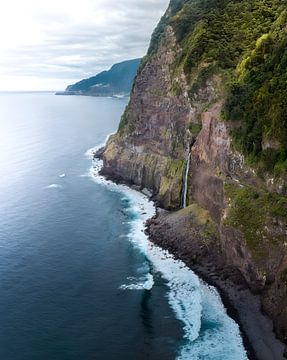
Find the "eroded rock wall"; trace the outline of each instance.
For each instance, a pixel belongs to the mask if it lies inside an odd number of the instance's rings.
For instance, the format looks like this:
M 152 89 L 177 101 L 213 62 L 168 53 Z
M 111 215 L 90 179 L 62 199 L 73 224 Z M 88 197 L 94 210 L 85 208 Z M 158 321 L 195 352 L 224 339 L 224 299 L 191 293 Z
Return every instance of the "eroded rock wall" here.
M 103 155 L 104 163 L 104 174 L 117 179 L 151 189 L 160 205 L 166 208 L 176 209 L 180 206 L 182 179 L 185 162 L 189 149 L 190 134 L 188 128 L 192 114 L 192 109 L 189 102 L 187 94 L 183 93 L 180 97 L 173 94 L 173 81 L 170 69 L 175 60 L 178 49 L 172 29 L 168 26 L 163 40 L 157 52 L 150 57 L 143 65 L 135 81 L 131 96 L 130 102 L 122 118 L 118 133 L 110 138 Z M 180 85 L 184 88 L 185 84 L 185 76 L 180 73 L 179 78 Z
M 150 189 L 159 205 L 167 210 L 178 210 L 181 204 L 182 188 L 186 162 L 192 144 L 188 194 L 190 206 L 194 204 L 207 211 L 217 234 L 203 233 L 203 247 L 208 244 L 208 252 L 216 251 L 216 261 L 242 276 L 252 291 L 260 294 L 263 308 L 274 321 L 275 329 L 281 339 L 287 342 L 287 231 L 286 218 L 279 205 L 280 199 L 268 192 L 263 181 L 256 174 L 254 170 L 246 166 L 244 157 L 233 149 L 230 124 L 220 118 L 224 97 L 222 90 L 222 79 L 219 74 L 211 75 L 199 88 L 194 96 L 190 96 L 184 71 L 176 62 L 181 51 L 171 26 L 167 26 L 164 31 L 157 50 L 149 55 L 143 62 L 135 81 L 129 104 L 122 118 L 118 132 L 109 139 L 102 155 L 104 163 L 103 174 L 113 179 Z M 192 223 L 186 232 L 192 231 Z M 173 226 L 181 224 L 179 219 Z

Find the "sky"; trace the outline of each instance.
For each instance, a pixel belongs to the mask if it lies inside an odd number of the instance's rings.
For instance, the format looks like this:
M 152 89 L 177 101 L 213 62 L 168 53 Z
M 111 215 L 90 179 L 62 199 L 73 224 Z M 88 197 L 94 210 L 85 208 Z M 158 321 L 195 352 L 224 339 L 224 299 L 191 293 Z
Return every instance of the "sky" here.
M 0 91 L 63 90 L 68 85 L 107 69 L 114 63 L 144 56 L 147 50 L 152 31 L 168 6 L 169 0 L 7 0 L 0 3 Z

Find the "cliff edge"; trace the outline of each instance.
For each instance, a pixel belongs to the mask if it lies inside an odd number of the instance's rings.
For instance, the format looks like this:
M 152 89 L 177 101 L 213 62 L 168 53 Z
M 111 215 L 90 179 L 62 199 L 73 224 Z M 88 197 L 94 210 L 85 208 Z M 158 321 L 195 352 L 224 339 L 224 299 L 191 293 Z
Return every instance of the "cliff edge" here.
M 272 319 L 276 335 L 287 344 L 287 129 L 286 115 L 287 111 L 287 15 L 285 1 L 275 0 L 236 1 L 228 0 L 216 1 L 172 0 L 153 35 L 148 53 L 143 60 L 133 86 L 130 102 L 123 114 L 117 134 L 110 137 L 102 155 L 104 163 L 103 174 L 111 178 L 150 189 L 159 206 L 172 212 L 161 216 L 150 224 L 151 237 L 158 243 L 173 250 L 191 266 L 196 264 L 209 265 L 211 273 L 222 271 L 232 283 L 251 290 L 259 298 L 262 309 Z M 158 238 L 160 233 L 162 238 L 170 239 L 168 245 Z M 280 359 L 272 355 L 265 359 Z M 188 209 L 180 210 L 186 204 Z

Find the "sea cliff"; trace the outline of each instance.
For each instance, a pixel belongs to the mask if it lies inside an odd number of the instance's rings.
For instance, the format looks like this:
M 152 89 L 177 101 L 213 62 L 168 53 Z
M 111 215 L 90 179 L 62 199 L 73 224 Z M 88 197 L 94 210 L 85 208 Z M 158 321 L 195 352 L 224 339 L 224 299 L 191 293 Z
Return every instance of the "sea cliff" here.
M 101 155 L 104 163 L 102 173 L 108 177 L 151 190 L 159 207 L 164 209 L 149 223 L 149 232 L 152 240 L 169 249 L 225 292 L 238 312 L 243 329 L 252 341 L 255 355 L 260 359 L 281 359 L 283 351 L 272 337 L 268 321 L 260 319 L 260 308 L 272 320 L 275 333 L 280 340 L 287 343 L 287 201 L 286 196 L 287 152 L 286 98 L 287 86 L 283 80 L 286 69 L 287 18 L 284 1 L 194 1 L 174 1 L 170 5 L 154 33 L 148 53 L 142 62 L 132 90 L 130 102 L 122 117 L 118 132 L 110 137 Z M 190 155 L 191 159 L 188 174 L 187 208 L 181 211 L 187 162 Z M 256 342 L 255 338 L 258 333 L 262 340 Z M 253 325 L 257 320 L 260 326 Z

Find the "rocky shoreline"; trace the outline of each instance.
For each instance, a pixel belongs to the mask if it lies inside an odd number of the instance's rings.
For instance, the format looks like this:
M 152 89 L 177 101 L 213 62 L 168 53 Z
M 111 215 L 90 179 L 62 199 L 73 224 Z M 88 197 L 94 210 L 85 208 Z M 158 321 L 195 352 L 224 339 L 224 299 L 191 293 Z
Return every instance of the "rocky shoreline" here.
M 201 225 L 195 225 L 192 229 L 190 226 L 194 220 L 188 209 L 184 209 L 178 212 L 170 212 L 158 208 L 157 215 L 147 223 L 147 233 L 151 241 L 157 245 L 171 252 L 176 258 L 181 260 L 195 272 L 198 276 L 209 284 L 216 287 L 220 294 L 228 313 L 239 325 L 241 329 L 245 346 L 248 352 L 248 356 L 250 360 L 284 360 L 284 344 L 277 339 L 273 330 L 272 321 L 262 313 L 259 295 L 253 294 L 241 274 L 236 269 L 226 265 L 219 248 L 211 247 L 209 242 L 204 245 Z
M 285 105 L 281 90 L 287 91 L 281 83 L 282 76 L 278 76 L 273 84 L 269 66 L 282 69 L 280 53 L 286 49 L 286 14 L 278 1 L 268 7 L 272 14 L 268 27 L 262 28 L 266 9 L 265 1 L 258 1 L 254 7 L 247 1 L 208 2 L 172 1 L 153 34 L 148 52 L 141 65 L 134 82 L 129 103 L 121 119 L 117 133 L 110 137 L 102 154 L 103 166 L 102 174 L 110 178 L 151 190 L 156 204 L 169 212 L 161 212 L 151 225 L 149 231 L 152 240 L 179 257 L 227 296 L 238 311 L 238 317 L 258 359 L 263 360 L 283 359 L 284 347 L 287 343 L 287 257 L 286 140 L 286 124 L 282 127 L 281 115 Z M 238 37 L 238 27 L 255 36 L 253 24 L 248 19 L 257 19 L 257 36 L 246 38 L 245 47 L 241 49 L 243 35 Z M 267 112 L 270 92 L 264 84 L 272 84 L 278 96 L 272 97 L 272 103 L 279 113 Z M 227 18 L 229 24 L 222 32 L 222 37 L 217 37 Z M 232 42 L 237 44 L 239 51 L 233 52 Z M 178 210 L 185 204 L 190 205 L 184 210 Z M 251 106 L 250 99 L 254 96 L 256 100 Z M 244 16 L 238 17 L 237 7 Z M 266 47 L 267 35 L 271 45 Z M 228 50 L 228 56 L 224 56 L 225 46 Z M 232 48 L 233 59 L 228 59 Z M 256 111 L 257 100 L 261 111 Z M 206 34 L 210 35 L 210 41 L 206 39 Z M 227 29 L 231 37 L 226 37 Z M 260 58 L 260 66 L 255 65 Z
M 212 246 L 204 238 L 205 224 L 199 223 L 194 211 L 189 211 L 189 207 L 180 211 L 172 212 L 162 209 L 157 206 L 157 215 L 148 221 L 146 225 L 146 232 L 149 237 L 150 241 L 173 254 L 175 258 L 181 260 L 189 267 L 203 280 L 210 285 L 216 287 L 220 294 L 229 316 L 233 318 L 239 325 L 242 333 L 244 344 L 250 360 L 283 360 L 287 358 L 287 349 L 283 343 L 277 339 L 273 329 L 272 321 L 264 314 L 261 307 L 260 298 L 258 294 L 253 294 L 247 284 L 243 277 L 236 268 L 226 265 L 221 250 L 218 248 L 216 240 Z M 106 174 L 103 167 L 100 173 L 110 180 L 118 184 L 122 183 L 130 187 L 142 192 L 152 200 L 156 201 L 150 193 L 131 183 L 126 181 L 119 177 Z M 102 159 L 104 148 L 101 148 L 94 154 L 95 158 Z M 208 237 L 210 240 L 210 233 Z
M 178 211 L 170 211 L 162 209 L 158 206 L 156 197 L 149 191 L 110 172 L 105 172 L 104 166 L 100 173 L 108 179 L 118 184 L 124 184 L 138 191 L 142 192 L 157 204 L 157 215 L 146 223 L 146 232 L 149 237 L 150 241 L 173 254 L 175 258 L 181 260 L 189 267 L 203 280 L 208 284 L 215 287 L 219 292 L 228 314 L 232 318 L 237 322 L 241 330 L 245 347 L 250 360 L 283 360 L 287 358 L 287 346 L 276 337 L 271 319 L 264 314 L 261 305 L 260 294 L 254 294 L 238 269 L 234 266 L 228 265 L 223 252 L 217 240 L 218 235 L 217 231 L 209 221 L 207 213 L 195 204 Z M 94 154 L 95 158 L 102 159 L 105 148 L 101 148 Z

